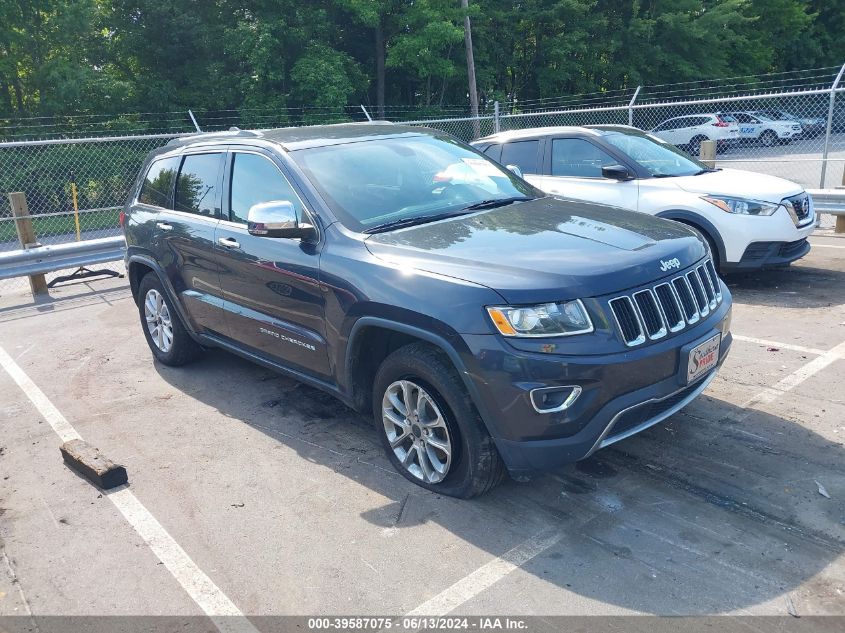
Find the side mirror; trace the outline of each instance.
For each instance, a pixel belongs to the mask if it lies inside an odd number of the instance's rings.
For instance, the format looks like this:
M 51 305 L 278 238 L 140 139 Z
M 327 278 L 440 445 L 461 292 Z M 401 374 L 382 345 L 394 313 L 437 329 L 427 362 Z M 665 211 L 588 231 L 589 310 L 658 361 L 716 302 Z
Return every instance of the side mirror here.
M 602 166 L 601 173 L 603 178 L 611 179 L 619 181 L 625 181 L 633 179 L 634 175 L 630 172 L 628 168 L 622 165 L 616 164 L 614 165 Z
M 508 164 L 507 166 L 506 164 L 506 169 L 510 171 L 520 178 L 523 178 L 523 174 L 519 166 L 518 166 L 514 164 Z
M 295 208 L 291 202 L 283 200 L 275 200 L 254 205 L 249 209 L 247 220 L 248 231 L 251 235 L 275 238 L 300 239 L 309 239 L 315 237 L 316 231 L 312 225 L 305 223 L 299 223 Z

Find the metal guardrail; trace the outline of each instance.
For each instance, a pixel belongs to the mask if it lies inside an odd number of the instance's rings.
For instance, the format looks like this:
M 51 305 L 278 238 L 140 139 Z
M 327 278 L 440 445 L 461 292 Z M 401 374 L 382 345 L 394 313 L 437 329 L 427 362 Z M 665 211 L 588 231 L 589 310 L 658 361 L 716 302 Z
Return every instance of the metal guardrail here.
M 0 280 L 34 275 L 114 261 L 123 259 L 125 251 L 125 238 L 118 236 L 62 244 L 41 246 L 22 250 L 0 253 Z
M 845 188 L 841 189 L 825 189 L 807 190 L 813 200 L 816 213 L 826 213 L 834 215 L 845 215 Z

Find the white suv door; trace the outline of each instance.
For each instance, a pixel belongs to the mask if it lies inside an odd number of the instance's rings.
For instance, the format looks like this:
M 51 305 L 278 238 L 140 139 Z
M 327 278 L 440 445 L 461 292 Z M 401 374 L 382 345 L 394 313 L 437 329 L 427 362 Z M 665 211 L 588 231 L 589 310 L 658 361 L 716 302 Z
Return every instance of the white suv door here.
M 742 139 L 756 139 L 760 137 L 764 127 L 763 123 L 755 117 L 749 114 L 742 112 L 730 113 L 737 121 L 739 123 L 740 137 Z
M 637 180 L 619 181 L 602 177 L 602 167 L 619 164 L 618 160 L 587 139 L 575 137 L 550 138 L 550 161 L 542 171 L 543 176 L 525 176 L 528 181 L 543 190 L 554 195 L 610 205 L 633 210 L 638 210 L 639 185 Z

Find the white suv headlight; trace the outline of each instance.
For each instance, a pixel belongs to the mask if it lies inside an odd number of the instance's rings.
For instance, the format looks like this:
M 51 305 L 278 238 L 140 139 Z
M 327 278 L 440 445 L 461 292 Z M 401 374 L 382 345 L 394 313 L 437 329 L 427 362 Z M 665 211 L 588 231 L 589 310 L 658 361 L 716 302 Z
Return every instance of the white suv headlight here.
M 502 335 L 512 337 L 544 337 L 565 336 L 593 332 L 593 326 L 589 316 L 581 300 L 579 300 L 530 306 L 499 306 L 487 307 L 488 312 L 496 328 Z
M 729 213 L 756 216 L 771 216 L 781 204 L 747 199 L 718 196 L 703 196 L 702 199 Z

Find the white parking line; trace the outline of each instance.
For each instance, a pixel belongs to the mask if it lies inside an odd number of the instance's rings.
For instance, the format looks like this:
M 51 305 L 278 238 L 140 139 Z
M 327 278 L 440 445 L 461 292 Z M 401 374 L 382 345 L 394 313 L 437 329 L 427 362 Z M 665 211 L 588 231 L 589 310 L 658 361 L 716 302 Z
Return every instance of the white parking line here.
M 733 333 L 732 335 L 735 340 L 746 342 L 754 343 L 762 346 L 788 350 L 820 356 L 826 353 L 824 350 L 775 341 L 745 336 Z
M 409 612 L 407 616 L 440 616 L 445 615 L 490 587 L 513 571 L 556 544 L 562 536 L 560 532 L 547 531 L 533 537 L 484 565 Z M 781 380 L 771 387 L 766 387 L 742 406 L 739 413 L 731 417 L 737 421 L 742 421 L 752 413 L 749 407 L 770 402 L 796 387 L 837 360 L 845 358 L 845 342 L 827 351 L 750 337 L 734 335 L 737 340 L 808 353 L 818 356 Z
M 843 342 L 789 374 L 770 387 L 766 387 L 741 406 L 741 412 L 731 417 L 738 421 L 743 420 L 751 414 L 750 407 L 757 405 L 770 403 L 798 386 L 836 361 L 845 359 L 845 342 Z
M 165 529 L 125 485 L 105 493 L 115 506 L 187 593 L 222 633 L 259 633 L 233 603 L 193 561 Z M 0 365 L 16 383 L 50 425 L 63 442 L 82 438 L 76 430 L 0 345 Z
M 839 245 L 820 244 L 813 242 L 812 243 L 812 247 L 815 248 L 828 248 L 841 249 L 845 249 L 845 246 Z
M 439 616 L 447 614 L 460 605 L 468 601 L 506 576 L 512 571 L 528 562 L 554 545 L 561 539 L 562 533 L 546 531 L 538 534 L 484 565 L 409 612 L 406 616 Z

